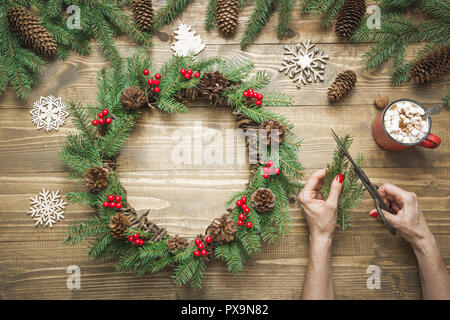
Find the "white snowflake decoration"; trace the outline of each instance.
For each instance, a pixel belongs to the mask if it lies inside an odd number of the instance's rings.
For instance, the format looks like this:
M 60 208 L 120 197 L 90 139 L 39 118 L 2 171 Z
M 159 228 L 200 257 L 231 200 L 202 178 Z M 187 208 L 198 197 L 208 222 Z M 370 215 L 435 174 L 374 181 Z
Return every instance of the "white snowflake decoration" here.
M 31 215 L 36 222 L 35 226 L 41 225 L 52 228 L 55 223 L 60 220 L 64 219 L 64 210 L 67 203 L 62 199 L 59 191 L 48 191 L 42 188 L 42 191 L 34 197 L 31 197 L 31 203 L 30 210 L 26 213 Z
M 302 41 L 302 45 L 296 44 L 295 48 L 290 48 L 285 45 L 285 56 L 283 60 L 282 65 L 279 69 L 279 71 L 287 75 L 291 78 L 293 78 L 293 82 L 297 82 L 297 88 L 300 88 L 302 84 L 306 84 L 319 81 L 324 82 L 324 73 L 326 61 L 329 57 L 317 48 L 312 48 L 316 45 L 309 39 L 305 41 Z
M 54 130 L 59 130 L 59 127 L 65 124 L 65 120 L 68 115 L 67 109 L 65 105 L 61 100 L 61 98 L 56 98 L 51 95 L 47 97 L 41 97 L 40 100 L 34 103 L 33 108 L 30 112 L 32 118 L 32 122 L 37 126 L 37 130 L 43 128 L 47 132 Z
M 178 26 L 178 30 L 174 31 L 176 35 L 175 38 L 177 41 L 172 44 L 171 48 L 174 52 L 175 55 L 182 56 L 187 56 L 191 54 L 195 55 L 204 50 L 205 44 L 201 42 L 201 36 L 195 35 L 196 31 L 190 31 L 191 27 L 181 23 Z

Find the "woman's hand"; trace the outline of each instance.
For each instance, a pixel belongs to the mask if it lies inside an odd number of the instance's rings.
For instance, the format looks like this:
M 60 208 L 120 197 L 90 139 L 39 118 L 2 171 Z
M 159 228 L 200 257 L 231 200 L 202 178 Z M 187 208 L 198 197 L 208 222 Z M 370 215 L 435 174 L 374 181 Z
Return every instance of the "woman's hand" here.
M 394 185 L 390 184 L 384 184 L 377 190 L 387 205 L 392 207 L 396 213 L 395 215 L 383 210 L 383 214 L 388 222 L 396 229 L 397 229 L 400 235 L 414 247 L 416 247 L 431 236 L 431 232 L 429 230 L 425 221 L 423 213 L 418 203 L 417 196 L 413 193 L 405 191 Z M 378 217 L 378 212 L 375 209 L 370 212 L 371 217 Z
M 312 174 L 312 175 L 307 181 L 303 189 L 300 193 L 298 197 L 300 203 L 306 213 L 306 219 L 310 230 L 311 238 L 323 238 L 331 239 L 331 238 L 336 227 L 337 219 L 338 198 L 342 188 L 343 177 L 342 174 L 337 175 L 332 183 L 329 195 L 326 201 L 323 198 L 323 196 L 320 190 L 326 174 L 326 169 L 322 169 Z

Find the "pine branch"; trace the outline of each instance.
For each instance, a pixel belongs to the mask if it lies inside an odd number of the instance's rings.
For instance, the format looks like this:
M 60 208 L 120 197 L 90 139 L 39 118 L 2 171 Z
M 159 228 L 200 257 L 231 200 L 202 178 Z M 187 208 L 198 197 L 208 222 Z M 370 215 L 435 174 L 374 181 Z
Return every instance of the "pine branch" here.
M 240 45 L 242 50 L 246 50 L 250 45 L 252 45 L 256 37 L 258 36 L 262 29 L 267 23 L 270 17 L 273 12 L 274 0 L 256 0 L 255 8 L 249 20 L 246 25 L 246 28 L 243 35 L 241 39 Z
M 154 17 L 152 29 L 152 33 L 156 33 L 162 26 L 170 23 L 183 12 L 188 5 L 193 1 L 191 0 L 169 0 L 166 6 L 158 10 L 155 17 Z
M 217 0 L 208 0 L 207 10 L 206 11 L 205 28 L 207 31 L 211 31 L 216 25 L 217 5 Z
M 82 192 L 70 192 L 65 195 L 65 196 L 67 200 L 71 203 L 77 203 L 95 206 L 97 205 L 97 197 L 94 195 L 90 193 Z
M 295 1 L 296 0 L 278 0 L 278 11 L 279 15 L 278 19 L 277 34 L 278 38 L 281 39 L 287 38 L 287 37 L 289 33 L 289 24 L 292 18 L 292 11 Z
M 450 108 L 450 92 L 443 98 L 444 104 L 444 105 L 446 108 Z
M 69 227 L 69 232 L 64 242 L 66 244 L 74 245 L 87 238 L 101 234 L 106 234 L 106 232 L 109 232 L 109 227 L 108 223 L 101 219 L 96 217 L 90 217 L 87 223 L 81 223 L 77 226 L 73 226 Z

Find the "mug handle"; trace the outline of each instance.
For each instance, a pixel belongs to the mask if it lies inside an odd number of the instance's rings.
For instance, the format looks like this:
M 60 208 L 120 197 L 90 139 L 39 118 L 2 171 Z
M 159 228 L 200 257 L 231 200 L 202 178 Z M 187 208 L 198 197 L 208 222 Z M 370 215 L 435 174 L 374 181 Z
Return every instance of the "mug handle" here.
M 437 147 L 440 145 L 441 141 L 441 139 L 437 136 L 431 133 L 425 138 L 425 140 L 418 144 L 423 147 L 432 149 Z

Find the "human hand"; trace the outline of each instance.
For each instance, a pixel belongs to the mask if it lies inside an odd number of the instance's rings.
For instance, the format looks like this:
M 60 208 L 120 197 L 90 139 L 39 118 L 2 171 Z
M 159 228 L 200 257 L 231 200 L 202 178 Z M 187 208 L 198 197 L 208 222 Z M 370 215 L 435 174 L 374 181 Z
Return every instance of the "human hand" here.
M 396 213 L 396 215 L 390 213 L 384 210 L 382 210 L 384 216 L 389 223 L 398 231 L 400 235 L 414 247 L 418 246 L 423 240 L 428 239 L 431 234 L 425 221 L 423 213 L 418 203 L 417 196 L 413 193 L 405 191 L 394 185 L 386 183 L 377 190 L 387 205 L 392 207 Z M 378 217 L 378 213 L 375 209 L 370 212 L 370 216 L 374 217 Z
M 333 181 L 331 187 L 327 200 L 325 201 L 320 190 L 326 175 L 326 168 L 313 173 L 298 196 L 299 201 L 306 214 L 306 218 L 312 238 L 319 237 L 331 238 L 336 227 L 337 219 L 337 212 L 339 195 L 342 189 L 342 184 L 343 178 L 342 174 L 337 175 Z

